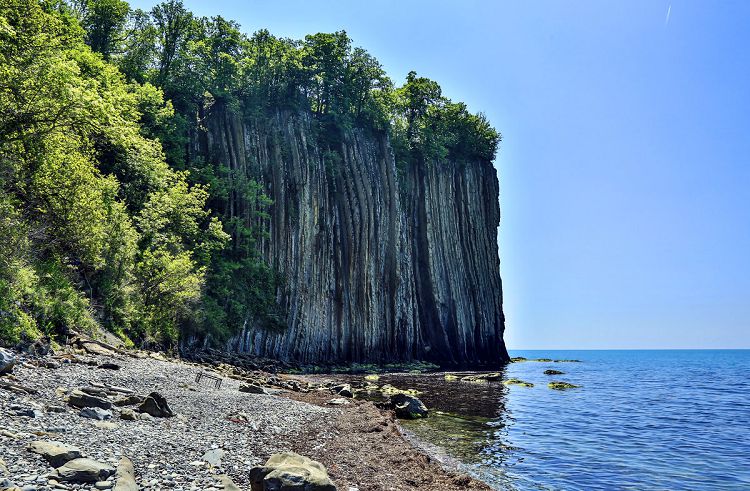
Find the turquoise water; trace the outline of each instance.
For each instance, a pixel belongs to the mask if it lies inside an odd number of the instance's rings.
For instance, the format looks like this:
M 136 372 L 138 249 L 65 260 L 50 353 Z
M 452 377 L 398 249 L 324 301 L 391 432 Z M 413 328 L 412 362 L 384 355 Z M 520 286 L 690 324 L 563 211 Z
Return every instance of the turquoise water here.
M 424 388 L 424 397 L 440 410 L 458 413 L 450 416 L 435 413 L 436 418 L 407 426 L 421 438 L 431 440 L 465 463 L 473 473 L 499 489 L 534 490 L 750 490 L 750 350 L 673 350 L 665 351 L 514 351 L 510 355 L 531 358 L 580 359 L 582 363 L 523 362 L 509 365 L 504 378 L 517 378 L 536 384 L 533 388 L 490 383 L 483 385 L 440 381 L 436 375 Z M 448 407 L 441 393 L 454 393 L 471 384 L 469 395 L 474 402 L 465 407 Z M 546 386 L 550 380 L 568 381 L 582 388 L 555 392 Z M 544 375 L 546 369 L 562 370 L 565 375 Z

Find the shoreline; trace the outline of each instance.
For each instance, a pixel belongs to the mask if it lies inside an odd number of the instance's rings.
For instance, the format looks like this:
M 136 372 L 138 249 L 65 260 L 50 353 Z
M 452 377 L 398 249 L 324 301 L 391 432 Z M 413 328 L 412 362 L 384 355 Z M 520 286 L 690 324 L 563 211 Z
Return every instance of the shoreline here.
M 240 392 L 238 387 L 249 374 L 230 366 L 217 367 L 176 359 L 168 359 L 159 353 L 113 351 L 98 345 L 87 350 L 62 350 L 55 355 L 27 358 L 13 369 L 13 373 L 0 378 L 36 393 L 21 394 L 0 387 L 0 479 L 8 479 L 20 488 L 30 484 L 40 491 L 57 489 L 49 478 L 53 468 L 37 455 L 25 450 L 32 440 L 54 440 L 79 447 L 84 455 L 112 465 L 123 455 L 134 462 L 136 481 L 143 490 L 235 489 L 223 485 L 220 476 L 227 475 L 238 489 L 249 489 L 248 472 L 276 452 L 293 451 L 322 463 L 339 490 L 425 489 L 434 491 L 449 489 L 492 490 L 486 484 L 444 464 L 407 437 L 391 411 L 379 409 L 371 402 L 348 398 L 348 404 L 334 406 L 328 403 L 338 397 L 327 390 L 305 390 L 306 377 L 255 372 L 251 375 L 272 377 L 281 385 L 303 387 L 301 391 L 274 388 L 271 395 Z M 104 385 L 131 388 L 137 395 L 159 390 L 177 416 L 131 421 L 122 420 L 123 408 L 113 407 L 111 420 L 97 421 L 81 417 L 78 410 L 65 404 L 64 395 L 77 387 Z M 197 371 L 213 372 L 223 377 L 221 388 L 194 382 Z M 221 462 L 216 465 L 205 462 L 206 451 L 222 450 Z M 67 489 L 94 489 L 93 484 Z M 23 411 L 29 411 L 37 417 L 18 415 Z M 120 369 L 103 368 L 112 363 Z

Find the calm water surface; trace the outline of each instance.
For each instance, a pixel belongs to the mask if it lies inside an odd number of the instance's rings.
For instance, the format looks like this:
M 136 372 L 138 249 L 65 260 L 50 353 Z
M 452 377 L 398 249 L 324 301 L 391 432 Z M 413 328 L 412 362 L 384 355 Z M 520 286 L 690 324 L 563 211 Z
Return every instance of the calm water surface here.
M 531 358 L 580 359 L 581 363 L 530 362 L 512 363 L 505 371 L 504 378 L 517 378 L 534 383 L 533 389 L 496 383 L 475 384 L 445 381 L 441 373 L 423 376 L 395 375 L 383 377 L 380 382 L 423 390 L 421 397 L 433 411 L 429 419 L 406 424 L 409 430 L 423 440 L 442 447 L 447 454 L 461 460 L 472 473 L 499 489 L 534 490 L 750 490 L 750 350 L 690 350 L 682 351 L 514 351 L 510 355 Z M 583 386 L 578 389 L 557 392 L 546 387 L 550 380 L 561 380 Z M 565 375 L 544 375 L 546 369 L 562 370 Z

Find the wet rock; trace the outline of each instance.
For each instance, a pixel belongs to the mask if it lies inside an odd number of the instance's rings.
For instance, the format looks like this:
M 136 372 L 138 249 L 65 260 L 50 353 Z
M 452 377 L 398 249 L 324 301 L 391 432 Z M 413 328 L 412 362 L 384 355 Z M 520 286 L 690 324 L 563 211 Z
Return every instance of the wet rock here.
M 576 388 L 578 388 L 581 386 L 576 385 L 566 382 L 550 382 L 548 385 L 549 388 L 555 390 L 564 390 Z
M 529 382 L 524 381 L 519 379 L 512 378 L 502 382 L 506 385 L 515 385 L 529 388 L 534 387 L 534 384 Z
M 545 376 L 546 375 L 560 375 L 564 374 L 564 372 L 557 370 L 552 369 L 548 369 L 544 371 Z
M 453 374 L 446 374 L 445 373 L 444 378 L 446 381 L 453 381 L 458 380 L 459 377 Z
M 332 392 L 343 397 L 347 397 L 351 398 L 353 395 L 352 388 L 350 384 L 337 384 L 331 388 L 331 392 Z
M 112 418 L 112 413 L 111 411 L 96 407 L 85 407 L 80 410 L 79 414 L 81 417 L 93 419 L 101 421 L 107 420 Z
M 81 451 L 76 447 L 55 441 L 34 441 L 28 446 L 28 450 L 41 456 L 54 467 L 59 467 L 63 465 L 67 462 L 74 459 L 80 458 L 82 455 Z
M 273 454 L 264 466 L 253 468 L 250 472 L 251 491 L 290 491 L 294 490 L 305 491 L 336 491 L 336 487 L 331 481 L 324 466 L 318 462 L 292 452 Z
M 68 404 L 72 406 L 80 408 L 91 407 L 96 407 L 104 409 L 111 409 L 112 405 L 111 401 L 101 397 L 87 393 L 82 390 L 75 389 L 68 397 Z
M 417 398 L 411 395 L 400 393 L 402 394 L 395 394 L 390 397 L 389 404 L 394 410 L 397 417 L 403 419 L 415 419 L 428 417 L 428 408 Z
M 120 365 L 114 364 L 116 363 L 107 362 L 99 365 L 98 364 L 98 368 L 103 369 L 114 370 L 118 370 L 120 369 Z
M 11 352 L 7 350 L 0 348 L 0 375 L 12 372 L 13 368 L 17 362 L 16 356 Z
M 246 384 L 240 384 L 239 389 L 240 393 L 241 392 L 256 394 L 267 394 L 266 389 L 265 389 L 259 385 L 252 383 L 248 383 Z
M 487 373 L 485 374 L 477 374 L 465 376 L 461 378 L 461 381 L 468 382 L 483 382 L 498 381 L 502 380 L 502 374 L 498 373 Z
M 116 471 L 109 465 L 87 458 L 78 458 L 69 461 L 62 466 L 57 468 L 50 476 L 60 481 L 66 482 L 85 483 L 93 483 L 99 481 L 105 480 Z
M 136 485 L 134 467 L 132 461 L 127 457 L 123 456 L 120 460 L 115 473 L 115 482 L 113 491 L 138 491 L 138 486 Z
M 166 399 L 162 395 L 157 392 L 151 392 L 146 398 L 142 404 L 138 408 L 139 412 L 148 414 L 154 417 L 172 417 L 174 414 L 167 403 Z

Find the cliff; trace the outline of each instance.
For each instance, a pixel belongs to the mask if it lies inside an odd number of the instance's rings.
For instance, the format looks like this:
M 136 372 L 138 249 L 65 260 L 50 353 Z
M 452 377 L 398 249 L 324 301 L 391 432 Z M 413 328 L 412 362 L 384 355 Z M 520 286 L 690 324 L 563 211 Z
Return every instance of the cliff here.
M 203 131 L 194 138 L 193 151 L 229 167 L 234 172 L 260 181 L 273 201 L 269 223 L 270 236 L 261 246 L 264 256 L 285 279 L 277 299 L 288 313 L 286 330 L 270 330 L 250 318 L 229 344 L 230 349 L 305 363 L 387 362 L 430 361 L 445 366 L 493 366 L 509 360 L 503 341 L 504 322 L 497 239 L 500 218 L 497 172 L 488 160 L 459 165 L 448 161 L 419 166 L 398 166 L 387 135 L 355 129 L 346 131 L 334 157 L 317 146 L 313 117 L 307 113 L 278 111 L 268 118 L 245 118 L 216 103 L 204 117 Z

